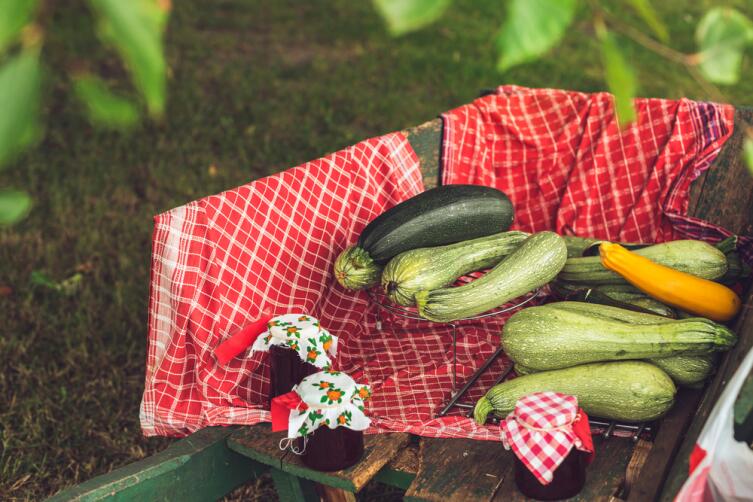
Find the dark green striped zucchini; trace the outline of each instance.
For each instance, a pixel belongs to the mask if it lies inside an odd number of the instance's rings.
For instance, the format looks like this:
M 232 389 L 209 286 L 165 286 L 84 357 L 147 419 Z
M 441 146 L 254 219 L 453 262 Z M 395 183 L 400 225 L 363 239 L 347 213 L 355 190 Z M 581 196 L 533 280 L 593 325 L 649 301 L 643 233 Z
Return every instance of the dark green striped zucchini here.
M 513 252 L 483 276 L 466 285 L 416 293 L 415 297 L 421 317 L 438 322 L 448 322 L 480 314 L 502 305 L 551 281 L 561 269 L 567 257 L 567 251 L 563 238 L 552 232 L 540 232 L 530 236 Z
M 363 229 L 355 246 L 345 249 L 335 262 L 334 268 L 336 280 L 349 289 L 361 289 L 377 283 L 381 268 L 394 256 L 412 249 L 445 245 L 495 234 L 507 230 L 513 222 L 513 207 L 508 197 L 502 192 L 494 188 L 476 185 L 445 185 L 426 191 L 398 204 L 377 217 Z
M 504 382 L 493 387 L 477 403 L 474 410 L 474 418 L 479 425 L 485 423 L 489 413 L 494 412 L 497 416 L 505 417 L 513 410 L 518 399 L 531 393 L 549 391 L 557 392 L 577 397 L 579 405 L 591 416 L 630 422 L 654 420 L 667 412 L 674 402 L 676 388 L 670 377 L 655 365 L 640 361 L 623 361 L 619 362 L 595 363 L 525 375 Z
M 658 244 L 635 250 L 634 252 L 663 265 L 707 279 L 716 279 L 722 277 L 727 271 L 727 259 L 723 252 L 711 245 L 702 241 L 694 240 L 679 240 L 670 242 Z M 574 283 L 587 283 L 591 285 L 604 284 L 625 284 L 626 280 L 616 273 L 606 269 L 602 264 L 599 256 L 588 256 L 568 259 L 557 279 Z
M 592 362 L 665 357 L 680 355 L 702 355 L 730 349 L 736 342 L 736 335 L 724 326 L 704 318 L 692 318 L 679 320 L 602 305 L 578 302 L 558 302 L 524 309 L 510 317 L 503 327 L 502 344 L 506 354 L 516 363 L 533 370 L 547 370 L 564 368 Z
M 590 303 L 597 303 L 627 308 L 631 306 L 659 315 L 673 318 L 677 317 L 675 311 L 670 307 L 650 297 L 633 286 L 629 284 L 622 285 L 618 284 L 612 285 L 592 285 L 584 283 L 569 283 L 559 280 L 551 283 L 551 290 L 559 299 L 564 300 L 586 301 Z
M 437 289 L 450 285 L 458 278 L 470 272 L 492 267 L 517 248 L 530 234 L 518 231 L 510 231 L 439 247 L 413 249 L 402 253 L 390 260 L 384 269 L 381 278 L 382 287 L 389 298 L 399 305 L 410 306 L 415 304 L 414 294 L 419 291 Z

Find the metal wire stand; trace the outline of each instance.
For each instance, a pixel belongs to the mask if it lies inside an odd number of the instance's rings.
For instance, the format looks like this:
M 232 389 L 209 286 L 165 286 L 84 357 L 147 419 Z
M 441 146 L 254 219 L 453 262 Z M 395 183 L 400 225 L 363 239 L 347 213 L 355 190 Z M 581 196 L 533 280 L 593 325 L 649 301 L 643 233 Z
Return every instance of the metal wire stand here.
M 459 323 L 504 314 L 527 304 L 540 295 L 541 289 L 535 290 L 506 304 L 498 309 L 475 316 L 461 319 L 446 323 L 438 323 L 425 319 L 419 315 L 417 309 L 402 307 L 390 302 L 384 293 L 378 288 L 365 290 L 371 302 L 377 306 L 376 312 L 377 316 L 376 328 L 381 332 L 383 326 L 380 311 L 385 310 L 403 318 L 422 321 L 427 323 L 444 325 L 451 327 L 453 360 L 452 369 L 452 392 L 449 400 L 438 414 L 441 418 L 454 408 L 468 411 L 468 416 L 472 416 L 475 404 L 459 402 L 462 397 L 488 369 L 491 365 L 503 352 L 501 346 L 491 355 L 484 362 L 464 384 L 461 389 L 457 390 L 457 333 Z M 650 423 L 629 424 L 595 418 L 589 418 L 589 422 L 592 428 L 603 430 L 602 435 L 606 440 L 616 432 L 632 433 L 632 439 L 635 443 L 645 434 L 650 434 L 655 430 L 655 426 Z M 493 385 L 501 383 L 514 368 L 510 364 L 498 377 Z M 500 421 L 497 417 L 492 416 L 489 421 L 496 424 Z
M 380 332 L 382 328 L 382 319 L 380 313 L 382 309 L 404 318 L 422 321 L 427 323 L 444 325 L 451 327 L 452 341 L 452 391 L 450 399 L 437 416 L 444 416 L 454 407 L 463 408 L 470 405 L 465 405 L 457 402 L 499 356 L 504 352 L 499 347 L 475 372 L 458 392 L 457 387 L 457 337 L 458 327 L 461 322 L 486 318 L 507 313 L 527 304 L 539 296 L 541 289 L 537 289 L 510 302 L 497 309 L 475 316 L 459 319 L 455 321 L 444 323 L 438 323 L 425 319 L 419 315 L 417 309 L 403 307 L 390 302 L 381 290 L 376 288 L 366 290 L 369 300 L 378 307 L 376 311 L 377 317 L 376 327 Z M 511 370 L 511 365 L 499 376 L 495 385 L 503 380 Z

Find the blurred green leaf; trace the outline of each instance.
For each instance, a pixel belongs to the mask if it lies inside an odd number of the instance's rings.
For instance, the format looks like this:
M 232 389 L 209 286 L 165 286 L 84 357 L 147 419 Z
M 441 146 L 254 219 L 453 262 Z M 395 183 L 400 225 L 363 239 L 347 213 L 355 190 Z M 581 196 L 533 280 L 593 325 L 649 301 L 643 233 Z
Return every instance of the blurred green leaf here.
M 450 4 L 452 0 L 373 0 L 376 9 L 386 22 L 388 29 L 393 36 L 398 36 L 424 27 L 436 21 L 445 11 Z
M 634 70 L 622 53 L 615 39 L 610 33 L 603 29 L 598 32 L 601 43 L 601 50 L 605 74 L 605 78 L 609 91 L 615 96 L 615 107 L 619 124 L 622 126 L 632 122 L 635 118 L 633 103 L 637 85 Z
M 562 38 L 566 29 L 572 21 L 577 5 L 577 0 L 510 0 L 508 4 L 507 17 L 497 38 L 497 45 L 499 56 L 497 67 L 499 71 L 505 71 L 513 66 L 533 60 L 544 54 Z
M 753 176 L 753 138 L 749 135 L 747 135 L 744 141 L 743 148 L 743 152 L 745 161 L 749 171 Z
M 41 71 L 37 50 L 31 49 L 25 51 L 6 62 L 0 69 L 0 168 L 4 165 L 8 160 L 38 139 L 40 132 L 38 117 Z
M 135 105 L 128 100 L 112 93 L 101 79 L 91 75 L 83 75 L 75 78 L 74 85 L 75 93 L 85 106 L 90 119 L 95 123 L 101 124 L 106 126 L 122 128 L 134 125 L 138 119 L 139 114 Z
M 0 53 L 12 42 L 16 39 L 22 28 L 28 24 L 33 15 L 37 4 L 37 0 L 4 0 L 0 6 Z
M 708 11 L 701 20 L 696 31 L 696 40 L 700 50 L 700 70 L 706 78 L 713 82 L 721 84 L 735 84 L 739 79 L 743 52 L 746 46 L 753 41 L 753 23 L 745 16 L 736 10 L 728 8 L 717 7 Z
M 33 285 L 41 286 L 65 295 L 71 295 L 78 291 L 82 283 L 83 277 L 82 273 L 77 273 L 61 281 L 56 281 L 44 272 L 36 270 L 31 272 L 30 281 Z
M 101 19 L 101 36 L 117 49 L 130 71 L 136 86 L 144 97 L 150 114 L 154 116 L 160 116 L 164 110 L 166 87 L 166 64 L 163 51 L 163 32 L 168 12 L 155 0 L 89 0 Z
M 633 8 L 643 20 L 651 29 L 661 41 L 665 43 L 669 41 L 669 35 L 666 26 L 657 14 L 650 2 L 650 0 L 628 0 L 630 4 Z
M 24 218 L 28 213 L 31 207 L 31 199 L 27 193 L 21 191 L 11 190 L 2 190 L 0 193 L 0 224 L 5 226 L 10 225 Z

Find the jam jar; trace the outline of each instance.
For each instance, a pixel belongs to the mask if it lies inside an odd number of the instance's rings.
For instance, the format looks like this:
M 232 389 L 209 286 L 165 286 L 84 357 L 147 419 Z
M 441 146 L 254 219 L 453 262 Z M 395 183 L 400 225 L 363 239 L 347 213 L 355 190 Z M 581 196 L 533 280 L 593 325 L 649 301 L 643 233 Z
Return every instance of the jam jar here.
M 275 397 L 289 392 L 305 377 L 320 371 L 317 367 L 302 360 L 297 352 L 287 347 L 275 345 L 269 347 L 270 377 L 269 408 L 271 406 L 271 400 Z
M 519 490 L 528 497 L 543 501 L 567 499 L 576 495 L 581 491 L 585 483 L 588 454 L 573 447 L 570 452 L 554 472 L 552 481 L 548 484 L 542 484 L 538 480 L 516 455 L 514 455 L 514 479 Z

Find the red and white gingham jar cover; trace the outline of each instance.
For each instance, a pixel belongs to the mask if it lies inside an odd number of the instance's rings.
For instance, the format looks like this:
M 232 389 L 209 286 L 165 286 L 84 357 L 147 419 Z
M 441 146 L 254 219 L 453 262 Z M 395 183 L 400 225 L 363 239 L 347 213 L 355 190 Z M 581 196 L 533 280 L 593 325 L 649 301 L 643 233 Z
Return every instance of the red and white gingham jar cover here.
M 502 441 L 506 449 L 511 449 L 543 485 L 552 481 L 554 472 L 574 447 L 582 451 L 594 453 L 589 427 L 577 427 L 583 419 L 587 425 L 587 418 L 578 405 L 576 397 L 553 392 L 540 392 L 528 395 L 518 400 L 515 408 L 501 424 Z

